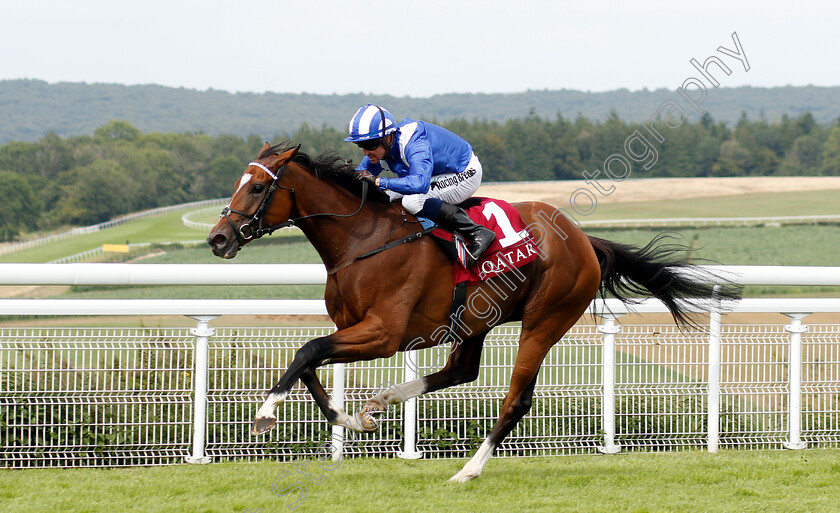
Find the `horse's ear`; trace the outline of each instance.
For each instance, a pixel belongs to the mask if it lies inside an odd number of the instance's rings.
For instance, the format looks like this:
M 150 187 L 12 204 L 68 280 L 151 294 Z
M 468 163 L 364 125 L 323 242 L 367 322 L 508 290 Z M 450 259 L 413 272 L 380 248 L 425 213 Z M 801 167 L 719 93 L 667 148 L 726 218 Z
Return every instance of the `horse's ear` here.
M 267 159 L 265 163 L 271 166 L 274 165 L 281 166 L 286 164 L 293 159 L 300 149 L 301 144 L 282 153 L 269 156 L 265 157 Z M 265 150 L 269 147 L 267 142 L 265 147 L 264 147 L 261 153 L 266 151 Z
M 284 163 L 289 161 L 293 159 L 300 149 L 301 145 L 300 144 L 278 155 L 278 160 Z
M 258 157 L 271 147 L 270 143 L 267 140 L 264 145 L 259 152 L 257 156 Z

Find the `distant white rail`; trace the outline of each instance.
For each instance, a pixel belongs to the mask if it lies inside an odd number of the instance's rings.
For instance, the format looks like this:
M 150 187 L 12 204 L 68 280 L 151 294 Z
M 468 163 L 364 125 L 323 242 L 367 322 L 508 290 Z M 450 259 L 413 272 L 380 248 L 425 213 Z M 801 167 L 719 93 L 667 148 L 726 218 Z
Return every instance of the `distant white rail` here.
M 840 223 L 840 215 L 804 215 L 800 216 L 772 216 L 750 217 L 718 217 L 696 218 L 654 218 L 599 220 L 581 220 L 580 225 L 584 228 L 632 228 L 673 227 L 699 227 L 722 226 L 776 226 L 794 224 Z
M 327 275 L 325 267 L 321 264 L 240 264 L 231 262 L 216 264 L 141 264 L 106 263 L 43 264 L 19 263 L 0 264 L 0 285 L 268 285 L 299 284 L 325 284 Z M 840 268 L 820 266 L 701 266 L 741 285 L 840 286 Z
M 123 224 L 132 220 L 209 205 L 221 205 L 227 199 L 212 199 L 157 208 L 134 213 L 118 217 L 102 223 L 84 227 L 78 227 L 65 232 L 59 233 L 49 236 L 9 245 L 0 248 L 0 255 L 12 253 L 23 250 L 48 244 L 54 242 L 71 238 L 81 235 L 92 233 Z
M 186 316 L 259 315 L 328 315 L 324 300 L 293 300 L 263 299 L 257 300 L 235 299 L 79 299 L 0 299 L 0 315 L 92 316 L 97 315 L 182 315 Z M 840 312 L 840 298 L 747 298 L 726 307 L 726 313 L 823 313 Z M 590 305 L 590 312 L 608 312 L 617 316 L 632 313 L 668 313 L 667 307 L 656 299 L 642 300 L 629 306 L 614 298 L 605 300 L 594 300 Z M 707 309 L 698 308 L 691 311 L 703 314 Z
M 181 218 L 182 222 L 186 227 L 199 230 L 211 230 L 216 223 L 206 223 L 192 220 L 192 216 L 197 216 L 202 217 L 210 213 L 214 213 L 218 214 L 219 210 L 218 206 L 210 207 L 192 211 L 183 214 Z
M 327 275 L 325 267 L 321 264 L 237 264 L 232 262 L 228 264 L 144 264 L 98 263 L 48 264 L 14 263 L 0 264 L 0 284 L 7 285 L 231 285 L 325 284 Z

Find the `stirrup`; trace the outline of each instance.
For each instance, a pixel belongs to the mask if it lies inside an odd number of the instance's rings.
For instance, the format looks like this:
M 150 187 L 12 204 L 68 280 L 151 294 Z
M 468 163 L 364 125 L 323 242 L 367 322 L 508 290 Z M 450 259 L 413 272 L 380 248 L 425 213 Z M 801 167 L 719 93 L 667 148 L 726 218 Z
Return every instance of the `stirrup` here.
M 491 230 L 481 226 L 478 235 L 473 240 L 471 245 L 465 240 L 464 241 L 464 248 L 467 258 L 466 267 L 471 267 L 480 260 L 482 255 L 488 250 L 496 236 L 496 234 Z M 470 245 L 479 246 L 474 250 L 470 250 Z M 482 235 L 486 235 L 486 240 L 482 241 L 480 239 Z

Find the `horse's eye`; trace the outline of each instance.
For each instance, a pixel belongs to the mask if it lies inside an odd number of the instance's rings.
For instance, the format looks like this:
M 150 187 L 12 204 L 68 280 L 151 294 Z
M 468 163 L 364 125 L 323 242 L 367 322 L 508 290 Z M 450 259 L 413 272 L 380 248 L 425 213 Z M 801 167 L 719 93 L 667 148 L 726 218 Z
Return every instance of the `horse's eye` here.
M 255 194 L 258 194 L 263 192 L 265 188 L 266 187 L 262 184 L 254 184 L 252 187 L 251 192 Z

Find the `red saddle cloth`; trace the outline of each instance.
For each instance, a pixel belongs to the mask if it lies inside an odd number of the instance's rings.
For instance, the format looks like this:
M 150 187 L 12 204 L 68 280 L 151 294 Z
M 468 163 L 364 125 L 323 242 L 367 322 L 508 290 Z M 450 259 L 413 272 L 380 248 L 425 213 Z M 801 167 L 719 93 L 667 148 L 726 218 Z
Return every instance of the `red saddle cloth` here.
M 531 262 L 539 256 L 538 246 L 517 211 L 508 203 L 498 199 L 474 197 L 465 210 L 473 221 L 496 232 L 496 237 L 477 263 L 469 268 L 465 267 L 466 257 L 465 249 L 459 237 L 454 237 L 452 233 L 439 228 L 431 233 L 439 238 L 455 243 L 458 256 L 455 268 L 455 283 L 467 282 L 468 285 L 473 285 Z

